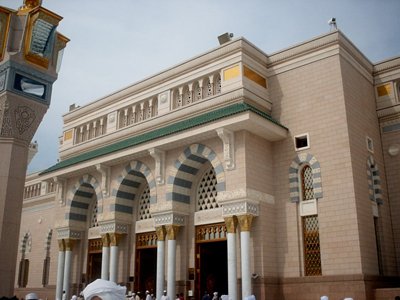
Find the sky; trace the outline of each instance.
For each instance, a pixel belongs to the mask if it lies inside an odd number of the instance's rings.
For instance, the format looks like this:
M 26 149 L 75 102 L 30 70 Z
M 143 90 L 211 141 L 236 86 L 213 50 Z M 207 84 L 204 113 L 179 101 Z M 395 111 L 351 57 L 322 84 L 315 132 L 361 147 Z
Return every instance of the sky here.
M 70 104 L 82 106 L 200 54 L 218 47 L 218 35 L 227 32 L 233 33 L 236 38 L 242 36 L 268 54 L 281 50 L 329 32 L 328 20 L 334 16 L 337 21 L 337 26 L 370 61 L 374 63 L 400 55 L 400 0 L 252 0 L 116 0 L 112 1 L 100 0 L 43 0 L 42 6 L 64 17 L 57 30 L 71 40 L 66 47 L 58 80 L 54 83 L 51 104 L 34 138 L 39 143 L 39 151 L 28 167 L 28 173 L 44 170 L 57 162 L 59 138 L 62 134 L 62 115 L 68 112 Z M 0 0 L 0 6 L 16 9 L 23 4 L 23 0 Z

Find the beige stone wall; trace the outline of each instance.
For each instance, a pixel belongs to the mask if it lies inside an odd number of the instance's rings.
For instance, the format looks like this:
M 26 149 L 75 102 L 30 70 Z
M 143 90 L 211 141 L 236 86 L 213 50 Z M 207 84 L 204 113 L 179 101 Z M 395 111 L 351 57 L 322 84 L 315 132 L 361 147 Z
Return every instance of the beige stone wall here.
M 389 155 L 388 148 L 392 145 L 399 144 L 400 138 L 400 131 L 393 131 L 395 132 L 382 133 L 382 143 L 385 162 L 386 171 L 387 179 L 387 184 L 389 195 L 388 204 L 390 205 L 392 220 L 393 231 L 393 235 L 395 243 L 396 254 L 397 260 L 397 273 L 400 274 L 400 267 L 399 263 L 400 259 L 400 184 L 399 180 L 400 168 L 400 155 L 394 156 Z
M 383 274 L 388 275 L 396 275 L 395 265 L 389 201 L 388 200 L 386 188 L 385 167 L 383 163 L 383 159 L 378 120 L 375 109 L 375 101 L 372 83 L 366 78 L 352 65 L 346 59 L 341 59 L 342 74 L 345 96 L 347 121 L 350 140 L 351 161 L 354 176 L 353 178 L 355 194 L 358 227 L 358 236 L 362 259 L 363 274 L 379 275 L 377 260 L 377 250 L 371 203 L 368 194 L 368 185 L 366 177 L 367 160 L 369 156 L 373 157 L 378 166 L 381 181 L 381 185 L 383 200 L 384 204 L 379 206 L 379 226 L 381 226 L 381 235 L 380 240 L 382 248 L 383 266 Z M 367 136 L 373 140 L 374 148 L 374 153 L 368 151 L 366 143 Z
M 349 148 L 349 139 L 346 121 L 346 116 L 339 58 L 335 55 L 288 71 L 269 78 L 271 98 L 274 102 L 272 116 L 289 128 L 290 134 L 289 139 L 273 144 L 274 158 L 274 179 L 275 185 L 276 215 L 278 266 L 278 275 L 286 277 L 295 277 L 303 275 L 303 267 L 301 262 L 302 250 L 300 246 L 300 231 L 297 204 L 290 203 L 288 174 L 290 165 L 297 155 L 303 153 L 310 153 L 319 161 L 321 168 L 323 198 L 318 200 L 318 215 L 319 219 L 322 268 L 322 275 L 351 274 L 362 273 L 361 260 L 358 237 L 354 188 L 352 183 L 353 173 Z M 294 148 L 293 136 L 308 132 L 310 141 L 310 148 L 296 152 Z

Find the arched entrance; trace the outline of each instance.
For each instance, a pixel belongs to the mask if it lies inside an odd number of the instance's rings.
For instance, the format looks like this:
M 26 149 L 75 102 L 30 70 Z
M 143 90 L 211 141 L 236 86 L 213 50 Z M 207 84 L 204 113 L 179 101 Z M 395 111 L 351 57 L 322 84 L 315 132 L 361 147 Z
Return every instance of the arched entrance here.
M 196 228 L 196 299 L 201 299 L 206 290 L 211 296 L 213 292 L 218 292 L 219 296 L 223 294 L 228 294 L 227 254 L 226 227 L 224 223 L 217 224 L 213 224 L 198 226 Z
M 157 236 L 155 232 L 151 232 L 147 233 L 141 233 L 136 235 L 136 251 L 135 274 L 134 291 L 140 291 L 144 296 L 144 293 L 147 289 L 151 293 L 155 294 L 156 288 L 155 283 L 156 285 L 157 259 Z

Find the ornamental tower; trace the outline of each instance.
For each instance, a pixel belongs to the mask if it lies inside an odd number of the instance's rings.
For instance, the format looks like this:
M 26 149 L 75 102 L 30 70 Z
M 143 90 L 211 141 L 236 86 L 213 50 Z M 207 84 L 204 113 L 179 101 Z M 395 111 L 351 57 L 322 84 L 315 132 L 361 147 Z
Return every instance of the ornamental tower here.
M 24 184 L 26 174 L 29 145 L 40 123 L 50 104 L 52 85 L 56 80 L 62 57 L 62 52 L 69 40 L 55 30 L 62 18 L 62 17 L 42 7 L 41 0 L 24 0 L 23 5 L 16 11 L 0 6 L 0 154 L 0 285 L 0 296 L 10 297 L 14 294 L 15 264 L 17 254 Z

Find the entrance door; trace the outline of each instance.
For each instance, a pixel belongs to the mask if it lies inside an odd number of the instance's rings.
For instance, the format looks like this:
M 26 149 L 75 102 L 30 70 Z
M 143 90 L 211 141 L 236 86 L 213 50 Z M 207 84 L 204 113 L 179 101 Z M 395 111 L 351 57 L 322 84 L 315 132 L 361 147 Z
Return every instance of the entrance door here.
M 88 270 L 87 275 L 88 273 L 88 279 L 87 283 L 89 283 L 97 279 L 101 278 L 101 273 L 102 257 L 102 253 L 89 253 L 88 260 Z
M 143 294 L 147 290 L 155 294 L 156 285 L 155 287 L 156 280 L 157 264 L 157 248 L 147 248 L 145 249 L 138 249 L 136 253 L 136 264 L 135 287 L 135 291 L 139 291 Z
M 228 285 L 227 262 L 227 245 L 226 241 L 215 241 L 213 242 L 197 243 L 196 248 L 196 265 L 197 272 L 196 281 L 197 299 L 201 299 L 205 291 L 207 291 L 211 297 L 213 292 L 218 292 L 219 297 L 223 294 L 228 294 Z

